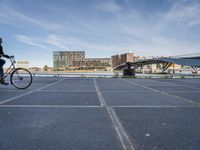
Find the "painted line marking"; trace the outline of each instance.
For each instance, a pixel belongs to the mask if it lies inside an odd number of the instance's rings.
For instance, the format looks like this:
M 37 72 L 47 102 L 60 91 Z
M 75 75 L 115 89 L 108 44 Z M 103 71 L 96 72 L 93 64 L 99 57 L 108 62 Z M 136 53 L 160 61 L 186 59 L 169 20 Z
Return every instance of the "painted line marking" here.
M 5 108 L 3 107 L 10 108 L 102 108 L 102 106 L 85 106 L 79 105 L 81 106 L 77 105 L 0 105 L 0 108 Z
M 200 106 L 200 103 L 195 102 L 191 100 L 184 98 L 174 95 L 161 91 L 142 85 L 138 84 L 137 83 L 122 79 L 121 80 L 123 81 L 133 85 L 142 87 L 146 89 L 147 89 L 160 93 L 164 95 L 171 96 L 183 101 L 185 101 L 189 103 L 196 104 L 194 105 Z
M 171 91 L 168 93 L 199 93 L 200 95 L 200 91 Z
M 157 91 L 100 91 L 103 93 L 157 93 Z M 200 93 L 200 91 L 170 91 L 167 93 Z
M 67 79 L 62 79 L 53 83 L 51 83 L 49 84 L 34 90 L 28 92 L 17 96 L 6 100 L 0 102 L 0 105 L 11 101 L 15 100 L 24 96 L 30 95 L 31 94 L 35 92 L 48 87 L 56 84 L 65 80 Z
M 8 105 L 2 104 L 4 105 L 0 105 L 0 108 L 5 108 L 3 107 L 8 108 L 104 108 L 101 106 L 96 106 L 92 105 L 94 106 L 82 105 Z M 200 108 L 200 106 L 195 106 L 197 105 L 193 106 L 150 106 L 144 105 L 143 107 L 143 105 L 123 106 L 118 106 L 114 105 L 116 106 L 109 106 L 109 108 Z
M 199 90 L 200 90 L 200 88 L 196 87 L 186 86 L 178 84 L 167 82 L 166 83 L 176 86 L 188 88 Z M 166 82 L 155 80 L 154 81 L 162 83 L 164 83 Z M 175 79 L 174 81 L 176 81 Z M 179 80 L 178 82 L 180 82 Z
M 104 108 L 106 108 L 106 109 L 111 120 L 113 124 L 115 130 L 121 143 L 124 150 L 134 150 L 134 148 L 128 136 L 122 126 L 114 110 L 110 107 L 108 107 L 106 103 L 100 90 L 95 78 L 93 78 L 93 79 L 97 93 L 98 93 L 99 100 L 100 100 Z
M 200 84 L 200 79 L 190 79 L 192 80 L 181 79 L 183 80 L 178 80 L 176 81 L 181 81 L 193 84 Z M 196 80 L 196 82 L 194 81 Z M 198 82 L 198 80 L 199 80 L 199 81 Z M 191 83 L 191 81 L 192 81 L 192 82 Z
M 112 115 L 111 119 L 113 123 L 118 134 L 118 135 L 122 141 L 124 146 L 123 145 L 124 149 L 125 150 L 134 150 L 134 148 L 128 136 L 122 126 L 121 123 L 118 118 L 113 108 L 111 107 L 106 107 L 108 108 L 108 112 L 111 117 Z
M 141 79 L 136 81 L 141 81 L 139 80 L 144 81 L 143 84 L 141 82 L 142 85 L 147 86 L 151 86 L 149 85 L 156 86 L 175 86 L 175 87 L 180 85 L 175 85 L 171 83 L 166 82 L 162 82 L 162 84 L 163 85 L 158 85 L 157 84 L 161 83 L 161 81 L 159 81 L 151 79 Z M 135 82 L 135 83 L 140 84 L 136 82 Z M 155 84 L 157 85 L 153 85 L 154 84 L 157 83 Z M 146 83 L 146 81 L 147 81 L 147 82 Z M 152 83 L 152 84 L 151 84 L 151 83 Z
M 103 93 L 157 93 L 154 91 L 100 91 Z
M 106 106 L 106 104 L 104 100 L 101 92 L 100 91 L 99 87 L 98 86 L 95 78 L 93 78 L 93 80 L 97 94 L 100 101 L 101 106 Z
M 22 90 L 10 90 L 6 89 L 8 90 L 4 89 L 6 90 L 0 90 L 0 92 L 22 92 Z
M 65 92 L 67 92 L 80 93 L 78 92 L 83 93 L 96 93 L 96 91 L 86 91 L 82 90 L 78 91 L 68 90 L 40 90 L 36 92 L 61 92 L 59 93 Z
M 110 106 L 113 108 L 200 108 L 200 106 L 195 105 L 187 106 L 151 106 L 143 105 L 145 106 L 139 105 L 134 105 L 132 106 Z

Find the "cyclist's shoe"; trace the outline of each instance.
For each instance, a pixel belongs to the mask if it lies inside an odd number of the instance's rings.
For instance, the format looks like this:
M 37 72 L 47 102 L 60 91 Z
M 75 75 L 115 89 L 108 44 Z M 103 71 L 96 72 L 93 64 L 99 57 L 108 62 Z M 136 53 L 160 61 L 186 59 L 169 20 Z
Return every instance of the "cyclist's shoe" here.
M 5 80 L 0 80 L 0 84 L 4 85 L 8 85 L 10 83 L 5 82 Z

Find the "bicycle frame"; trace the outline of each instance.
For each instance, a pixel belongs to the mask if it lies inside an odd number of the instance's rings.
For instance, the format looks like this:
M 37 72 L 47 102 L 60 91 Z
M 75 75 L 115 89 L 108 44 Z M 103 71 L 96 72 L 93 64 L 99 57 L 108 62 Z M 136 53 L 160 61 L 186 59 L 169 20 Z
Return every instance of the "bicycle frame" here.
M 11 65 L 10 66 L 6 71 L 4 74 L 4 78 L 3 76 L 4 80 L 8 75 L 12 73 L 12 71 L 16 69 L 15 64 L 15 60 L 12 58 L 10 58 Z
M 10 75 L 10 83 L 16 87 L 18 89 L 25 89 L 29 87 L 31 85 L 32 81 L 32 75 L 30 71 L 24 68 L 19 68 L 15 67 L 15 62 L 16 64 L 14 57 L 10 57 L 10 61 L 11 63 L 10 67 L 6 70 L 3 78 L 4 79 Z M 28 80 L 24 80 L 23 73 L 25 74 Z M 20 80 L 20 84 L 19 82 Z

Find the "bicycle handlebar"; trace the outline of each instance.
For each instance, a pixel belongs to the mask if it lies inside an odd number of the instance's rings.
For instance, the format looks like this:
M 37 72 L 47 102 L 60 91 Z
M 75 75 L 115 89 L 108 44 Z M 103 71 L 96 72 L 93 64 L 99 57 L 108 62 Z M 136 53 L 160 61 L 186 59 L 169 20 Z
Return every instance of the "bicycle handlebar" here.
M 14 56 L 9 56 L 10 61 L 14 63 L 16 63 L 16 60 L 15 62 Z

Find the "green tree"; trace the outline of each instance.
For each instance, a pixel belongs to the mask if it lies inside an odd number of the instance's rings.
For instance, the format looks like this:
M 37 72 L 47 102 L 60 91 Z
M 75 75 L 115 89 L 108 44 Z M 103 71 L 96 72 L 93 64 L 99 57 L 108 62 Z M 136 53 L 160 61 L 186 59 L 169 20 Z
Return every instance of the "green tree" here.
M 43 68 L 44 71 L 48 71 L 48 66 L 46 64 Z

